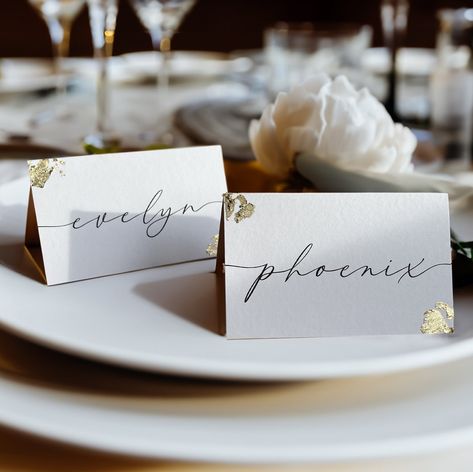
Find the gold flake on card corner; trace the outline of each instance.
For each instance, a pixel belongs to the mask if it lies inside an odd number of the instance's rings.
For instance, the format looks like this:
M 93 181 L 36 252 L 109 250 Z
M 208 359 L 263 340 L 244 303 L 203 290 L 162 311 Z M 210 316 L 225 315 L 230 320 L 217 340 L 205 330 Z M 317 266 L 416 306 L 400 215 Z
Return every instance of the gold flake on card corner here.
M 227 193 L 223 194 L 225 214 L 226 220 L 229 220 L 234 214 L 234 222 L 239 223 L 245 219 L 250 218 L 253 214 L 255 210 L 255 204 L 249 203 L 244 195 L 238 194 L 235 198 L 232 193 Z M 235 213 L 236 201 L 239 205 L 238 211 Z
M 211 241 L 206 250 L 206 252 L 209 256 L 214 257 L 218 256 L 217 255 L 219 236 L 218 234 L 217 234 L 213 236 Z
M 32 187 L 43 188 L 54 171 L 57 170 L 61 176 L 65 175 L 64 171 L 61 167 L 65 165 L 65 161 L 54 158 L 52 159 L 42 159 L 35 164 L 29 163 L 29 174 Z
M 447 303 L 441 302 L 437 302 L 434 308 L 425 311 L 422 325 L 420 331 L 424 334 L 450 334 L 454 332 L 454 328 L 449 325 L 448 321 L 454 321 L 454 310 Z

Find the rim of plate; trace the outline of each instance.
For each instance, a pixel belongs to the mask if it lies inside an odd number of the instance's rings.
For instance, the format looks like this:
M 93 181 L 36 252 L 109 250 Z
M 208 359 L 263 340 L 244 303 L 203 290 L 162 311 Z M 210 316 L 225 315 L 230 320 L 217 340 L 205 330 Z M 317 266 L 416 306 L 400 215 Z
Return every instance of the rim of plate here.
M 269 368 L 265 362 L 244 362 L 214 359 L 210 361 L 188 357 L 173 357 L 154 353 L 151 355 L 137 354 L 133 352 L 76 343 L 70 339 L 64 340 L 44 335 L 35 334 L 24 330 L 0 318 L 0 327 L 21 338 L 57 351 L 89 360 L 119 367 L 146 372 L 196 378 L 221 379 L 225 380 L 270 382 L 275 381 L 300 381 L 342 378 L 388 374 L 444 364 L 468 357 L 473 354 L 473 338 L 462 340 L 449 345 L 402 354 L 395 354 L 388 357 L 352 361 L 289 363 L 280 363 Z
M 473 439 L 473 426 L 443 433 L 425 435 L 420 437 L 403 439 L 372 441 L 360 444 L 337 446 L 330 447 L 324 444 L 324 450 L 302 448 L 288 452 L 280 448 L 276 450 L 269 445 L 257 451 L 252 449 L 251 456 L 246 449 L 240 447 L 236 448 L 231 446 L 226 448 L 220 446 L 218 451 L 211 448 L 188 449 L 189 444 L 182 446 L 177 444 L 171 445 L 156 444 L 156 449 L 152 451 L 145 447 L 141 448 L 122 443 L 114 445 L 111 441 L 104 439 L 100 442 L 95 438 L 90 440 L 63 430 L 59 431 L 43 431 L 39 425 L 30 424 L 26 421 L 21 424 L 11 422 L 0 415 L 0 425 L 21 433 L 30 434 L 36 437 L 56 442 L 64 445 L 73 446 L 92 451 L 112 454 L 124 457 L 133 457 L 141 459 L 166 460 L 177 460 L 183 462 L 190 462 L 252 465 L 328 463 L 337 463 L 347 461 L 354 461 L 412 457 L 430 453 L 444 451 L 458 447 L 469 445 Z
M 119 439 L 114 442 L 109 436 L 100 438 L 82 435 L 66 425 L 61 427 L 49 425 L 8 409 L 0 409 L 0 424 L 13 430 L 56 442 L 95 451 L 145 459 L 177 460 L 187 462 L 195 461 L 212 463 L 241 464 L 247 465 L 254 464 L 271 464 L 338 463 L 346 461 L 371 460 L 395 458 L 405 458 L 452 449 L 470 444 L 473 439 L 473 426 L 465 426 L 439 432 L 425 433 L 416 436 L 391 439 L 367 440 L 361 443 L 325 444 L 321 447 L 316 444 L 285 448 L 274 448 L 272 444 L 263 445 L 259 444 L 252 448 L 231 444 L 226 447 L 198 444 L 190 446 L 187 442 L 160 441 L 151 447 Z M 0 385 L 8 384 L 19 390 L 34 390 L 49 394 L 60 393 L 59 403 L 66 406 L 72 402 L 76 403 L 77 399 L 92 400 L 98 394 L 70 392 L 56 389 L 48 383 L 32 380 L 18 373 L 0 372 Z

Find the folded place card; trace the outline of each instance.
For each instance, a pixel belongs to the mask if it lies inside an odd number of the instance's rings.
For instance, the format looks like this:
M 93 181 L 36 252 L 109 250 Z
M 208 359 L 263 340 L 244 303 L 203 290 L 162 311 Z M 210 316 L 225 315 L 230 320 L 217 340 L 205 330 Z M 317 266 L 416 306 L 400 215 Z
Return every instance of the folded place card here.
M 221 209 L 221 195 L 227 190 L 220 146 L 202 147 L 39 160 L 29 162 L 31 185 L 26 236 L 26 247 L 49 285 L 57 284 L 181 262 L 209 258 L 206 249 L 213 235 L 218 232 Z
M 444 194 L 388 194 L 263 194 L 225 194 L 224 199 L 224 216 L 221 228 L 217 264 L 220 283 L 222 328 L 228 338 L 260 338 L 447 333 L 453 332 L 453 306 L 448 196 Z

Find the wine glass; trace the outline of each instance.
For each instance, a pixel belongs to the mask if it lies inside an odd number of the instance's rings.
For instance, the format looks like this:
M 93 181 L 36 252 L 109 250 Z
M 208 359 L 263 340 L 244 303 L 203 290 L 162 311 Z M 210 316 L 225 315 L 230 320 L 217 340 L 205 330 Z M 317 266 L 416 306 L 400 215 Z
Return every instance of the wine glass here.
M 57 98 L 61 100 L 65 97 L 67 86 L 63 68 L 63 60 L 69 54 L 70 34 L 72 23 L 85 3 L 85 0 L 29 0 L 30 4 L 40 13 L 47 25 L 53 46 L 54 60 L 54 71 L 57 78 L 56 89 Z M 33 120 L 34 125 L 48 120 L 54 117 L 59 118 L 63 118 L 68 115 L 67 111 L 56 107 L 54 110 L 47 110 L 38 114 Z
M 381 16 L 383 33 L 385 44 L 388 49 L 390 56 L 390 70 L 388 78 L 388 94 L 385 105 L 387 110 L 390 114 L 394 121 L 399 121 L 396 110 L 396 72 L 397 52 L 401 45 L 407 29 L 407 25 L 409 8 L 409 0 L 382 0 L 381 5 Z
M 87 0 L 89 11 L 90 26 L 91 30 L 94 50 L 94 56 L 98 67 L 96 100 L 97 112 L 96 131 L 84 138 L 84 144 L 86 149 L 106 151 L 112 151 L 119 147 L 120 141 L 118 137 L 112 132 L 109 120 L 110 87 L 108 66 L 109 60 L 113 52 L 113 48 L 118 8 L 117 4 L 118 0 Z
M 158 100 L 166 96 L 169 89 L 169 63 L 171 55 L 171 40 L 176 30 L 179 26 L 186 15 L 196 2 L 196 0 L 130 0 L 133 6 L 139 19 L 150 35 L 152 42 L 153 48 L 162 58 L 158 72 L 157 77 Z M 149 134 L 147 138 L 151 143 L 170 145 L 174 140 L 172 134 L 169 129 L 164 133 L 158 122 L 157 129 Z

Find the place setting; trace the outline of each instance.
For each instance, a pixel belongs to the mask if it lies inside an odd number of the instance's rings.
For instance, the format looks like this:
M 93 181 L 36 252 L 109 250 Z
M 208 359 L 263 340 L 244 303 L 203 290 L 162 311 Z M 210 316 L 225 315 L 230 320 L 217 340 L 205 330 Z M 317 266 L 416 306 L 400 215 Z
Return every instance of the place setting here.
M 452 464 L 460 470 L 469 462 L 473 439 L 472 380 L 468 374 L 473 365 L 473 187 L 472 155 L 473 73 L 464 54 L 471 54 L 473 15 L 471 8 L 432 11 L 432 25 L 438 24 L 436 49 L 405 48 L 410 14 L 407 1 L 383 1 L 378 4 L 383 35 L 381 47 L 371 24 L 328 23 L 300 4 L 302 23 L 275 16 L 272 26 L 261 22 L 259 47 L 235 39 L 235 46 L 208 52 L 194 25 L 219 13 L 202 0 L 132 0 L 30 0 L 31 21 L 44 21 L 55 52 L 52 61 L 35 58 L 20 73 L 37 79 L 50 70 L 56 81 L 46 93 L 35 87 L 0 94 L 0 223 L 0 470 L 18 470 L 26 456 L 31 470 L 58 470 L 70 461 L 86 470 L 153 470 L 217 469 L 281 467 L 290 470 L 430 470 Z M 81 48 L 84 27 L 95 57 L 66 57 Z M 114 64 L 122 63 L 124 80 L 114 79 Z M 142 40 L 152 51 L 128 50 Z M 255 20 L 265 12 L 254 6 Z

